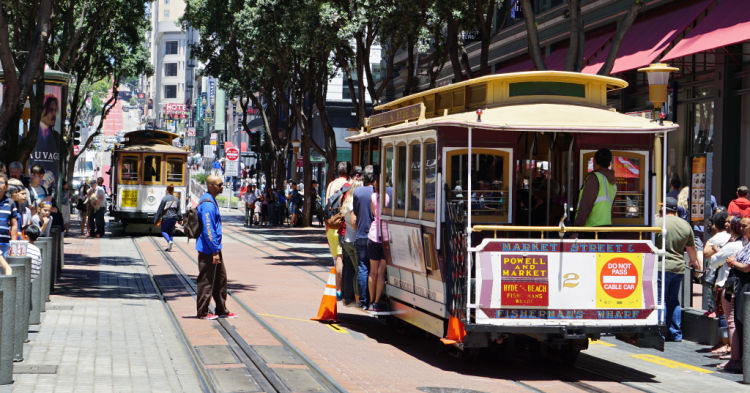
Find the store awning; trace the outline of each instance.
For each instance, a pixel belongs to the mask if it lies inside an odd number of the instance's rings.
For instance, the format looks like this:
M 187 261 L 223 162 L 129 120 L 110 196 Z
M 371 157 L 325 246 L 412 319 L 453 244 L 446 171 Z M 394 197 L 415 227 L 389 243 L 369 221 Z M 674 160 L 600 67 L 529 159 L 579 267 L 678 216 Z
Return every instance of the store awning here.
M 637 20 L 631 27 L 624 37 L 616 59 L 610 74 L 615 74 L 645 66 L 652 63 L 669 45 L 680 34 L 703 12 L 716 0 L 702 0 L 687 6 L 655 16 Z M 581 72 L 596 74 L 604 63 L 609 52 L 610 44 L 593 59 Z
M 750 5 L 744 0 L 723 0 L 691 31 L 680 41 L 674 47 L 662 60 L 669 60 L 741 42 L 750 40 Z
M 596 54 L 599 49 L 612 37 L 613 33 L 608 31 L 608 33 L 600 34 L 586 39 L 584 45 L 584 62 Z M 554 50 L 545 59 L 545 64 L 548 70 L 564 71 L 565 67 L 565 63 L 568 50 L 568 45 Z M 529 57 L 524 60 L 507 65 L 498 70 L 496 73 L 504 73 L 530 71 L 537 70 L 534 66 L 533 62 Z

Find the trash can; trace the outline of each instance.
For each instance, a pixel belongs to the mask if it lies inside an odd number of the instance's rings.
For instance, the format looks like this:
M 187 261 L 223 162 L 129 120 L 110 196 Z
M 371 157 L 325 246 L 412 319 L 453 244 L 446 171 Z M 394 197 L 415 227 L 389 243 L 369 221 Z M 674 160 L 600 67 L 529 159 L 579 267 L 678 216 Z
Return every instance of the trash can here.
M 13 358 L 14 354 L 15 313 L 16 311 L 15 305 L 16 301 L 16 284 L 17 276 L 14 274 L 10 275 L 0 275 L 0 289 L 3 293 L 0 327 L 0 385 L 12 383 Z

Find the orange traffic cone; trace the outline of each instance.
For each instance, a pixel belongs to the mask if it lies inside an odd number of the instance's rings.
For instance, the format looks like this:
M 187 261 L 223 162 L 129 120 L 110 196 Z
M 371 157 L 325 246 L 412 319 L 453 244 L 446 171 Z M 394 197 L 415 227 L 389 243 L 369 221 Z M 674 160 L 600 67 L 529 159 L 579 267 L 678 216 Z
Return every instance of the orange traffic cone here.
M 464 325 L 459 319 L 453 316 L 450 316 L 448 325 L 447 334 L 445 338 L 441 338 L 441 342 L 446 345 L 450 345 L 463 342 L 463 338 L 465 337 L 466 333 Z
M 329 277 L 325 287 L 323 296 L 317 316 L 310 319 L 323 322 L 335 322 L 337 314 L 337 302 L 335 282 L 335 268 L 331 268 Z

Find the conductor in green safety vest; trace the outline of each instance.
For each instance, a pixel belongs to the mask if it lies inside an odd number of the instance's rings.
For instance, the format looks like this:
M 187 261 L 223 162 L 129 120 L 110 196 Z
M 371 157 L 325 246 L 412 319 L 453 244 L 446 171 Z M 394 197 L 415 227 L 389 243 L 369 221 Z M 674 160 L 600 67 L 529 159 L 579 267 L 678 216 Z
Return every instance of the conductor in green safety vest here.
M 610 150 L 606 148 L 601 148 L 594 153 L 594 171 L 587 175 L 579 194 L 578 203 L 574 224 L 574 226 L 584 226 L 588 227 L 609 226 L 612 224 L 612 207 L 615 196 L 617 190 L 615 172 L 609 168 L 612 161 L 612 154 Z

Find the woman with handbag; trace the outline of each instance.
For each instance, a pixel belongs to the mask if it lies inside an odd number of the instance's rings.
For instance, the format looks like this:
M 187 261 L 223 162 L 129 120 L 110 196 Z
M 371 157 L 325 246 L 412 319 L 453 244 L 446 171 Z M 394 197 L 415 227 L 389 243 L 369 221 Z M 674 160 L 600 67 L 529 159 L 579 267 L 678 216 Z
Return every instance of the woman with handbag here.
M 706 279 L 707 283 L 715 282 L 715 291 L 717 298 L 717 304 L 721 304 L 728 331 L 729 343 L 724 342 L 722 346 L 713 350 L 712 353 L 722 355 L 730 352 L 730 349 L 735 347 L 735 343 L 732 342 L 735 329 L 734 316 L 734 306 L 732 297 L 729 291 L 725 290 L 726 285 L 730 270 L 726 263 L 727 258 L 739 252 L 743 247 L 743 240 L 742 219 L 739 217 L 733 217 L 729 222 L 728 229 L 728 233 L 730 237 L 727 242 L 712 254 L 707 265 L 708 273 Z M 713 249 L 710 239 L 705 249 Z
M 166 189 L 166 194 L 162 199 L 155 215 L 155 224 L 160 226 L 161 233 L 167 242 L 167 246 L 166 251 L 171 251 L 173 243 L 173 234 L 175 226 L 178 221 L 182 224 L 182 218 L 180 212 L 180 201 L 174 194 L 174 185 L 168 185 Z
M 724 285 L 726 299 L 727 293 L 734 298 L 733 304 L 734 308 L 734 321 L 735 327 L 731 342 L 732 349 L 730 359 L 727 363 L 721 364 L 718 368 L 731 372 L 742 372 L 742 363 L 743 327 L 743 319 L 744 315 L 743 308 L 744 304 L 743 293 L 750 291 L 750 245 L 747 241 L 750 236 L 750 218 L 742 218 L 740 225 L 744 239 L 744 247 L 735 255 L 729 256 L 726 260 L 726 265 L 730 270 L 729 276 Z
M 76 206 L 81 224 L 81 235 L 84 235 L 88 219 L 88 197 L 89 185 L 85 183 L 79 188 L 78 199 Z

